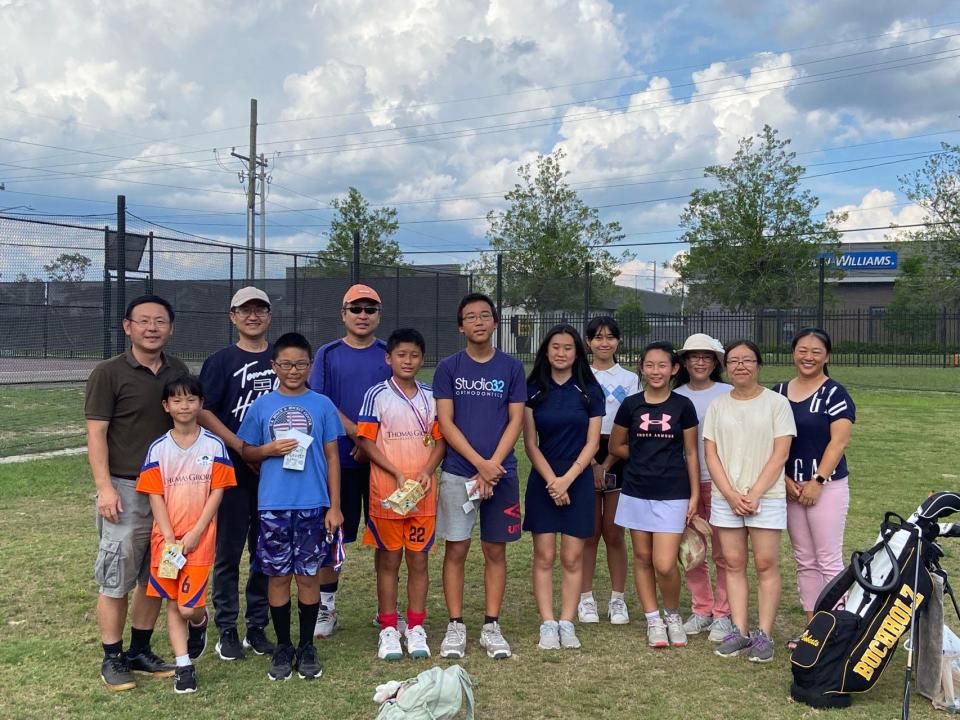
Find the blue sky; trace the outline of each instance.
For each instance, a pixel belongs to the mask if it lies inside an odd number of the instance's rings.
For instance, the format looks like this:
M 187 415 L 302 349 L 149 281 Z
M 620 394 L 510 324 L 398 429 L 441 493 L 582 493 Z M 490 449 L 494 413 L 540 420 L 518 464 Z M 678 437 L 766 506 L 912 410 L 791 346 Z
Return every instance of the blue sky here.
M 273 174 L 267 205 L 268 246 L 279 249 L 322 250 L 330 200 L 355 185 L 375 204 L 393 204 L 400 212 L 399 242 L 414 263 L 466 262 L 485 246 L 486 211 L 500 206 L 520 164 L 562 146 L 573 187 L 608 220 L 620 220 L 628 243 L 660 243 L 630 246 L 638 261 L 625 264 L 621 283 L 653 288 L 652 267 L 679 251 L 677 222 L 687 194 L 702 183 L 702 167 L 729 160 L 739 139 L 770 123 L 793 143 L 823 210 L 849 209 L 848 229 L 914 222 L 923 216 L 901 193 L 897 177 L 916 170 L 941 141 L 960 143 L 960 11 L 930 0 L 752 2 L 729 0 L 680 3 L 590 0 L 538 2 L 431 0 L 230 3 L 207 0 L 126 0 L 117 2 L 0 0 L 0 184 L 0 208 L 15 212 L 87 215 L 111 212 L 119 192 L 136 215 L 179 230 L 240 244 L 244 239 L 245 199 L 230 148 L 246 153 L 249 98 L 259 99 L 259 148 L 269 157 Z M 848 233 L 847 240 L 878 240 L 884 231 Z

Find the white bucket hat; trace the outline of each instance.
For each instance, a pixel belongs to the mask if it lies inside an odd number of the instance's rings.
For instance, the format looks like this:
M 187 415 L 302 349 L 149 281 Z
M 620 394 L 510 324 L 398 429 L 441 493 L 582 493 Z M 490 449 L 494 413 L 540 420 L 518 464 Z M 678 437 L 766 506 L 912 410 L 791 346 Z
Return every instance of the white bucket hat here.
M 720 341 L 704 333 L 695 333 L 687 338 L 678 354 L 682 358 L 685 353 L 692 351 L 704 351 L 713 352 L 717 358 L 718 365 L 722 366 L 724 361 L 725 351 Z

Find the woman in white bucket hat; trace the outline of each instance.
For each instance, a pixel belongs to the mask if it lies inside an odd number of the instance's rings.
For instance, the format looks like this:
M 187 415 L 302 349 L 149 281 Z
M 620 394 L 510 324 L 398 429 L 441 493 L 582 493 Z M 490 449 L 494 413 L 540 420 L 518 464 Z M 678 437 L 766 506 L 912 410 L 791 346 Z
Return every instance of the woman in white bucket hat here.
M 688 337 L 680 351 L 681 367 L 674 381 L 676 393 L 688 397 L 695 406 L 700 424 L 698 428 L 698 448 L 700 464 L 700 492 L 697 514 L 709 522 L 712 484 L 704 457 L 703 436 L 703 421 L 707 408 L 713 399 L 730 391 L 732 386 L 720 380 L 725 352 L 720 341 L 706 334 L 697 333 Z M 726 564 L 723 558 L 717 531 L 711 526 L 711 548 L 714 565 L 714 581 L 711 585 L 708 561 L 685 573 L 686 583 L 691 595 L 692 612 L 684 627 L 687 635 L 695 635 L 708 630 L 710 641 L 720 643 L 731 630 L 730 609 L 727 600 L 725 581 Z

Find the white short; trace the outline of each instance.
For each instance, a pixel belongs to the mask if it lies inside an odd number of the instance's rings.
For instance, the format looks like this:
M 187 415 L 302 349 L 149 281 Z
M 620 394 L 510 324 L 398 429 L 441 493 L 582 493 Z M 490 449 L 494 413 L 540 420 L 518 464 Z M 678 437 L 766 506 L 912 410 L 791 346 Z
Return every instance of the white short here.
M 616 525 L 632 530 L 648 532 L 657 532 L 681 534 L 684 530 L 686 522 L 686 517 L 689 501 L 684 499 L 676 500 L 654 500 L 638 498 L 625 495 L 621 492 L 614 521 Z
M 752 527 L 762 529 L 785 530 L 787 525 L 786 498 L 761 498 L 759 512 L 748 516 L 741 516 L 734 513 L 725 499 L 718 491 L 711 496 L 711 509 L 710 524 L 719 528 L 733 528 Z

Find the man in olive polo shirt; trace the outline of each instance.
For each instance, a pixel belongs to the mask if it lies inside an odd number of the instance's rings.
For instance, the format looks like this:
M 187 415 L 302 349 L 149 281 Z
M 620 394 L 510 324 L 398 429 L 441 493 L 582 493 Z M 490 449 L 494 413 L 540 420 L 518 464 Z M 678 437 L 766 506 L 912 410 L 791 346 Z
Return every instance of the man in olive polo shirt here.
M 85 407 L 88 456 L 97 492 L 97 524 L 101 540 L 95 566 L 95 577 L 100 586 L 97 607 L 97 616 L 104 652 L 101 675 L 109 690 L 127 690 L 136 686 L 132 671 L 165 678 L 174 675 L 174 668 L 151 651 L 150 640 L 161 605 L 160 598 L 147 597 L 145 591 L 149 570 L 149 546 L 153 519 L 147 495 L 135 491 L 136 481 L 150 444 L 170 429 L 172 421 L 160 404 L 165 383 L 187 373 L 184 363 L 162 352 L 173 331 L 174 311 L 167 301 L 155 295 L 144 295 L 129 302 L 123 321 L 123 329 L 131 341 L 131 349 L 97 365 L 87 381 Z M 127 653 L 122 653 L 122 637 L 128 609 L 128 595 L 133 589 L 135 598 L 132 613 L 131 642 Z

